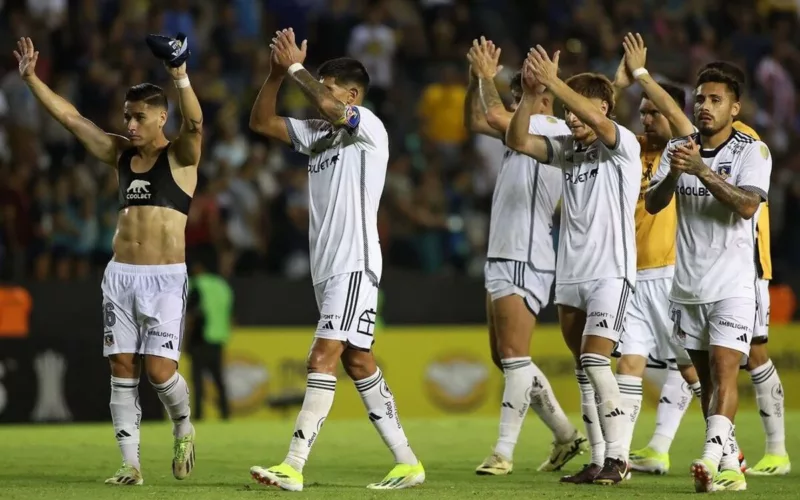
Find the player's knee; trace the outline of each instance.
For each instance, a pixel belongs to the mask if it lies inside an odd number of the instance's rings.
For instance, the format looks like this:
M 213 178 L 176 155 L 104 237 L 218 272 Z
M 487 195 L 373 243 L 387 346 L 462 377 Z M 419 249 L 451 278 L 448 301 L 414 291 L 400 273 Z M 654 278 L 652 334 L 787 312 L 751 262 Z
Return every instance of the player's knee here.
M 111 370 L 111 375 L 118 378 L 127 378 L 129 379 L 138 378 L 140 373 L 139 359 L 137 355 L 133 354 L 115 354 L 108 357 Z
M 177 363 L 173 360 L 156 356 L 145 356 L 145 370 L 149 381 L 154 385 L 163 384 L 171 379 L 177 370 Z
M 306 365 L 308 373 L 319 373 L 335 375 L 337 366 L 343 354 L 343 347 L 341 342 L 323 339 L 316 339 L 311 349 L 307 358 Z
M 763 342 L 761 339 L 754 339 L 751 347 L 747 364 L 747 370 L 751 371 L 765 364 L 770 360 L 765 338 Z

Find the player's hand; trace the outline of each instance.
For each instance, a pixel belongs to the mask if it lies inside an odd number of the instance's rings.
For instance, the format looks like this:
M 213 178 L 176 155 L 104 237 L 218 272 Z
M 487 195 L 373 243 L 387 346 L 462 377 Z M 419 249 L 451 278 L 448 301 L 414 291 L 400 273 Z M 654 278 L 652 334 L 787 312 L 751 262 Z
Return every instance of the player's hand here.
M 618 66 L 613 83 L 614 87 L 618 89 L 624 89 L 630 87 L 633 83 L 634 79 L 627 66 L 626 62 L 626 57 L 623 55 Z
M 638 33 L 634 35 L 629 33 L 624 37 L 623 46 L 625 53 L 624 57 L 628 71 L 631 72 L 641 68 L 645 68 L 647 49 L 645 46 L 642 36 Z
M 558 80 L 558 67 L 560 51 L 555 52 L 552 59 L 540 45 L 538 45 L 530 50 L 526 59 L 526 63 L 530 65 L 531 71 L 538 82 L 548 88 Z
M 523 64 L 523 68 L 521 69 L 523 93 L 541 94 L 546 90 L 545 86 L 539 83 L 535 76 L 531 65 L 530 65 L 527 60 Z
M 39 52 L 35 50 L 31 38 L 26 37 L 24 38 L 20 38 L 17 42 L 17 49 L 13 53 L 18 62 L 18 67 L 21 77 L 26 80 L 31 77 L 35 76 L 35 68 L 37 60 L 38 60 Z
M 167 71 L 171 76 L 173 80 L 177 80 L 185 78 L 187 76 L 186 69 L 186 63 L 184 62 L 181 66 L 177 67 L 178 68 L 169 66 L 165 61 L 164 65 Z
M 704 163 L 700 154 L 700 148 L 691 137 L 688 143 L 679 146 L 671 151 L 670 163 L 670 167 L 673 172 L 678 173 L 678 172 L 698 176 L 709 170 L 709 167 Z
M 306 57 L 307 49 L 307 40 L 303 40 L 300 46 L 296 45 L 295 35 L 292 28 L 288 28 L 277 32 L 270 45 L 273 54 L 272 63 L 273 68 L 277 66 L 286 70 L 292 65 L 296 63 L 303 63 Z
M 482 36 L 479 41 L 474 39 L 472 46 L 467 54 L 467 58 L 470 63 L 472 70 L 478 78 L 482 78 L 493 79 L 502 68 L 499 64 L 501 49 L 493 44 L 493 42 L 487 40 Z

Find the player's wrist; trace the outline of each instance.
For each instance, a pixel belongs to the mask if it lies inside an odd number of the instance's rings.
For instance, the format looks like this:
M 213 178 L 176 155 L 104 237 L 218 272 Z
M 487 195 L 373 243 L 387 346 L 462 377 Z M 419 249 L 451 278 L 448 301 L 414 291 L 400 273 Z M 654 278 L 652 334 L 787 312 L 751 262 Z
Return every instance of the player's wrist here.
M 645 68 L 644 67 L 640 67 L 631 71 L 631 74 L 635 80 L 639 81 L 643 76 L 649 75 L 649 71 Z
M 292 64 L 287 68 L 287 71 L 289 75 L 293 75 L 298 71 L 305 69 L 302 63 L 297 62 Z
M 173 82 L 176 88 L 180 89 L 189 87 L 191 84 L 188 75 L 185 74 L 178 77 L 173 77 Z

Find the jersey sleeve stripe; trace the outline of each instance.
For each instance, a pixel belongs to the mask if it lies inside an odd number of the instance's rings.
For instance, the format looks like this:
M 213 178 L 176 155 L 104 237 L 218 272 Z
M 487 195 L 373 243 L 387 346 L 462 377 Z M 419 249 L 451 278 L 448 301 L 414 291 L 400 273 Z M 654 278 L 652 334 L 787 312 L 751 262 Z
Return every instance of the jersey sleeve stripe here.
M 300 141 L 292 122 L 289 118 L 283 118 L 286 125 L 292 148 L 297 151 L 299 151 Z
M 762 201 L 767 201 L 768 197 L 766 192 L 764 192 L 761 188 L 753 186 L 738 186 L 740 189 L 757 194 L 761 197 Z
M 547 164 L 551 164 L 553 162 L 554 158 L 554 148 L 552 143 L 552 139 L 549 137 L 544 136 L 547 151 L 547 155 L 545 163 Z
M 609 148 L 609 149 L 613 151 L 617 150 L 620 145 L 621 139 L 621 135 L 620 130 L 618 124 L 614 123 L 615 131 L 615 141 L 613 146 Z

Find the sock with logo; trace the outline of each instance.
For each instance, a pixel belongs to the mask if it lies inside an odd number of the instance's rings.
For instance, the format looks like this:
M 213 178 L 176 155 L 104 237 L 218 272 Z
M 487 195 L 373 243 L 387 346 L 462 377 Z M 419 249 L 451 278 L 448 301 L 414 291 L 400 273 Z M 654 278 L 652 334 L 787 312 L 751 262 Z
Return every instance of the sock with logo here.
M 616 379 L 621 398 L 621 408 L 624 414 L 623 420 L 622 449 L 622 453 L 624 457 L 628 457 L 630 451 L 631 443 L 637 419 L 640 413 L 642 401 L 642 378 L 634 376 L 617 374 Z
M 393 395 L 383 377 L 381 370 L 377 369 L 374 374 L 364 379 L 354 382 L 367 411 L 370 420 L 393 455 L 396 463 L 401 464 L 416 465 L 418 461 L 410 446 L 399 419 L 396 403 Z
M 501 359 L 505 382 L 502 400 L 498 439 L 494 449 L 494 452 L 509 460 L 513 460 L 513 454 L 530 402 L 531 390 L 535 372 L 530 356 Z
M 668 453 L 681 421 L 692 401 L 693 391 L 683 378 L 679 371 L 669 370 L 664 384 L 661 391 L 656 418 L 656 428 L 648 447 L 659 453 Z M 699 398 L 700 384 L 696 382 L 697 389 Z
M 140 455 L 139 451 L 140 439 L 140 424 L 142 415 L 138 389 L 139 379 L 118 378 L 111 376 L 110 411 L 115 434 L 124 462 L 140 470 Z
M 530 392 L 530 407 L 552 432 L 557 443 L 567 443 L 575 439 L 576 432 L 576 428 L 568 419 L 556 398 L 551 386 L 548 380 L 544 374 L 533 362 L 531 365 L 533 372 L 533 380 Z
M 606 457 L 624 461 L 628 461 L 628 456 L 623 454 L 624 448 L 622 441 L 624 433 L 624 420 L 627 416 L 621 406 L 621 398 L 618 385 L 610 366 L 610 359 L 602 355 L 591 353 L 585 353 L 580 356 L 580 361 L 583 369 L 590 381 L 594 390 L 598 415 L 606 446 Z
M 713 415 L 708 417 L 707 421 L 706 438 L 703 454 L 703 459 L 707 459 L 717 466 L 720 462 L 722 457 L 724 446 L 730 437 L 733 426 L 732 422 L 726 417 L 722 415 Z
M 582 419 L 585 425 L 586 433 L 588 439 L 591 447 L 591 463 L 596 465 L 603 466 L 605 458 L 605 452 L 606 448 L 595 399 L 595 393 L 590 381 L 582 369 L 576 369 L 575 372 L 581 394 L 581 399 Z
M 301 409 L 297 417 L 293 432 L 293 436 L 284 462 L 301 473 L 310 453 L 311 448 L 319 433 L 324 422 L 328 415 L 333 403 L 336 385 L 336 376 L 318 373 L 310 373 L 307 377 L 307 382 L 305 395 Z
M 184 437 L 192 432 L 192 425 L 190 419 L 191 414 L 189 392 L 188 386 L 184 378 L 176 371 L 169 380 L 162 384 L 152 384 L 173 423 L 173 433 L 175 437 Z
M 778 373 L 771 360 L 756 368 L 750 372 L 751 379 L 755 389 L 757 404 L 766 436 L 766 453 L 771 455 L 786 456 L 785 443 L 785 428 L 784 393 Z
M 721 470 L 740 470 L 741 466 L 739 460 L 739 447 L 735 435 L 735 425 L 732 427 L 724 448 L 719 468 Z

